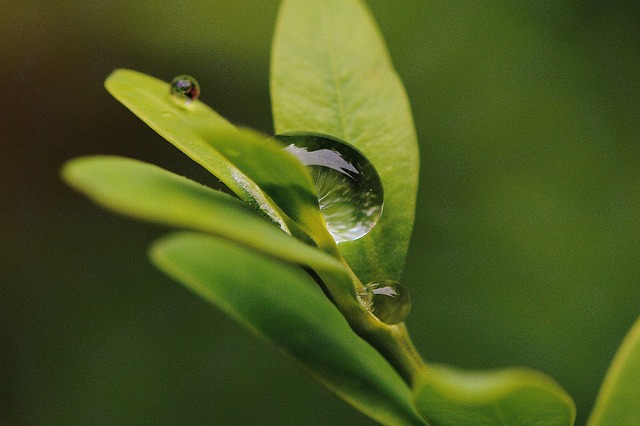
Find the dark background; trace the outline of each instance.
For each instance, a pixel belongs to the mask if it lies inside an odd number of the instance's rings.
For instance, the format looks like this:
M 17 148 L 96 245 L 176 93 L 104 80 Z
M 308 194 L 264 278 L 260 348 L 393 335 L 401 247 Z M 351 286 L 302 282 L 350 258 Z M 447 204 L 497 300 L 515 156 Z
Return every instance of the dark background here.
M 60 183 L 59 168 L 65 160 L 83 154 L 118 153 L 150 162 L 207 183 L 210 178 L 110 97 L 101 84 L 114 68 L 129 67 L 167 80 L 182 72 L 193 75 L 202 83 L 202 99 L 230 120 L 271 133 L 268 75 L 269 48 L 277 7 L 276 0 L 176 2 L 51 2 L 4 0 L 0 10 L 0 424 L 372 424 L 321 387 L 271 345 L 257 339 L 216 310 L 152 268 L 146 258 L 146 246 L 167 230 L 106 213 Z M 640 311 L 640 9 L 637 2 L 504 2 L 369 1 L 389 45 L 391 55 L 411 99 L 420 143 L 422 167 L 414 236 L 403 282 L 411 291 L 415 306 L 407 324 L 426 359 L 474 369 L 524 365 L 549 373 L 577 399 L 580 424 L 585 420 L 612 355 Z

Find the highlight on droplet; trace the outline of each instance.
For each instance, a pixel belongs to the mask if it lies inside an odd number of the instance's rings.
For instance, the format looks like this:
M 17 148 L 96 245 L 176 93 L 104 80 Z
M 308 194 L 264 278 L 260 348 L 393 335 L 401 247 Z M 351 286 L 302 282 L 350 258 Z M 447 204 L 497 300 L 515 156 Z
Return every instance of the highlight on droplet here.
M 300 162 L 309 168 L 317 193 L 320 210 L 324 217 L 329 231 L 337 243 L 359 239 L 371 231 L 378 221 L 383 211 L 384 198 L 382 182 L 375 168 L 360 151 L 346 142 L 332 136 L 308 132 L 291 132 L 277 135 L 274 138 L 284 144 L 285 149 L 297 157 Z
M 410 296 L 406 288 L 396 281 L 390 280 L 377 280 L 366 284 L 358 294 L 360 300 L 367 309 L 376 317 L 381 321 L 390 325 L 401 323 L 406 319 L 411 310 L 411 301 Z

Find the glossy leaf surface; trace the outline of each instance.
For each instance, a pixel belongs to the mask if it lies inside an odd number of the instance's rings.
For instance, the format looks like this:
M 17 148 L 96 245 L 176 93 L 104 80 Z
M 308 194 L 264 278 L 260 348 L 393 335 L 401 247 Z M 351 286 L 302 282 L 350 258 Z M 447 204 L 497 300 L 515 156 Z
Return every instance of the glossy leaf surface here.
M 154 245 L 151 251 L 152 260 L 159 268 L 221 309 L 251 330 L 275 343 L 307 369 L 311 374 L 346 401 L 364 413 L 384 424 L 403 425 L 425 425 L 412 406 L 410 390 L 384 359 L 370 346 L 354 334 L 342 316 L 317 287 L 314 281 L 299 267 L 282 263 L 206 235 L 184 233 L 167 237 Z
M 106 80 L 105 85 L 109 92 L 146 123 L 175 146 L 216 176 L 240 197 L 262 209 L 287 229 L 292 225 L 282 212 L 301 225 L 320 243 L 334 242 L 324 227 L 324 222 L 318 210 L 314 187 L 308 172 L 295 157 L 283 150 L 278 144 L 255 132 L 236 128 L 202 102 L 196 101 L 186 105 L 179 104 L 171 98 L 169 84 L 150 76 L 130 70 L 117 70 Z
M 376 279 L 399 279 L 404 264 L 413 223 L 419 162 L 415 131 L 408 101 L 404 88 L 392 65 L 383 40 L 372 17 L 364 5 L 358 0 L 285 0 L 281 6 L 272 49 L 271 76 L 272 106 L 276 133 L 295 131 L 310 131 L 328 134 L 349 142 L 360 150 L 374 165 L 382 179 L 385 195 L 384 211 L 376 227 L 366 236 L 357 240 L 340 244 L 340 250 L 361 280 L 367 282 Z
M 349 281 L 348 276 L 341 263 L 330 256 L 290 236 L 258 214 L 241 201 L 220 191 L 216 191 L 150 164 L 126 158 L 110 156 L 95 156 L 75 159 L 67 163 L 63 170 L 63 177 L 72 186 L 84 193 L 98 203 L 117 212 L 145 220 L 212 233 L 278 258 L 311 267 L 318 270 L 329 270 Z
M 464 371 L 439 365 L 430 365 L 416 386 L 416 405 L 420 413 L 434 426 L 449 425 L 472 425 L 476 426 L 485 425 L 528 425 L 563 426 L 572 425 L 575 419 L 575 407 L 570 397 L 553 381 L 542 374 L 524 369 L 510 369 L 483 372 L 477 371 Z

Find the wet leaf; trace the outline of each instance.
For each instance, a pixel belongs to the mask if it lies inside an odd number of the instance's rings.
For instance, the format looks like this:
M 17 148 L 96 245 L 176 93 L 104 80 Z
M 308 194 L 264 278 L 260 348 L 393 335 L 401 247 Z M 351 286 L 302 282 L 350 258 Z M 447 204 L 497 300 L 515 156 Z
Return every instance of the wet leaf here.
M 287 152 L 278 144 L 255 132 L 245 129 L 238 129 L 199 100 L 186 105 L 177 102 L 171 97 L 169 84 L 150 76 L 134 71 L 121 69 L 115 71 L 104 83 L 111 94 L 158 133 L 217 177 L 241 198 L 264 211 L 282 226 L 296 236 L 303 236 L 297 229 L 296 223 L 302 226 L 305 232 L 313 237 L 318 243 L 329 246 L 333 244 L 333 240 L 326 230 L 323 219 L 318 209 L 314 186 L 308 172 L 295 157 Z
M 151 248 L 151 258 L 159 268 L 222 310 L 257 334 L 271 340 L 304 367 L 317 379 L 347 402 L 379 422 L 391 425 L 425 425 L 413 407 L 409 388 L 383 358 L 370 346 L 354 334 L 345 320 L 305 272 L 298 267 L 276 261 L 227 242 L 201 234 L 183 234 L 166 237 Z
M 272 107 L 276 132 L 303 131 L 319 132 L 335 136 L 355 146 L 370 160 L 379 172 L 384 186 L 385 202 L 382 217 L 372 232 L 360 239 L 340 244 L 340 250 L 361 280 L 367 282 L 376 279 L 399 279 L 405 260 L 413 224 L 418 177 L 419 159 L 413 120 L 405 90 L 392 65 L 383 40 L 371 15 L 362 2 L 355 0 L 285 0 L 281 6 L 273 43 L 271 69 L 271 85 Z

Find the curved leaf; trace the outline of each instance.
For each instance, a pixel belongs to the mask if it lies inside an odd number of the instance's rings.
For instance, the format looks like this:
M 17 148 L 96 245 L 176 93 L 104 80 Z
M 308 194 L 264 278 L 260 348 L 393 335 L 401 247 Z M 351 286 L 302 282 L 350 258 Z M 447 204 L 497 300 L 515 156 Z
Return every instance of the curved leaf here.
M 296 232 L 291 229 L 294 224 L 284 216 L 288 216 L 301 225 L 320 243 L 330 245 L 334 243 L 325 226 L 324 221 L 318 209 L 314 186 L 307 170 L 295 157 L 282 149 L 280 145 L 253 131 L 238 129 L 199 100 L 186 105 L 174 101 L 171 97 L 169 84 L 155 78 L 134 71 L 121 69 L 114 72 L 105 82 L 105 86 L 112 95 L 163 137 L 216 176 L 240 197 L 256 205 L 268 214 L 285 229 Z
M 338 260 L 290 236 L 246 206 L 242 201 L 221 192 L 213 190 L 188 179 L 174 174 L 156 166 L 127 158 L 112 156 L 94 156 L 75 159 L 64 165 L 62 176 L 68 183 L 100 204 L 117 212 L 142 219 L 211 233 L 234 241 L 275 257 L 322 271 L 327 270 L 333 271 L 334 276 L 350 284 L 349 275 Z
M 353 333 L 343 317 L 318 289 L 311 278 L 298 267 L 280 263 L 229 243 L 201 234 L 177 234 L 164 239 L 154 245 L 151 251 L 152 260 L 162 270 L 220 308 L 248 328 L 274 342 L 301 364 L 317 379 L 347 402 L 379 422 L 391 425 L 425 425 L 412 406 L 410 390 L 384 359 L 371 347 Z
M 603 383 L 590 418 L 588 422 L 589 426 L 622 425 L 636 425 L 640 418 L 640 319 L 638 319 L 627 335 L 615 356 Z
M 459 370 L 439 365 L 430 365 L 416 386 L 415 399 L 417 410 L 434 426 L 447 425 L 506 425 L 513 426 L 522 425 L 561 426 L 572 425 L 575 420 L 575 407 L 571 398 L 554 381 L 539 373 L 524 369 L 510 369 L 484 372 Z
M 364 5 L 359 0 L 285 0 L 281 5 L 273 44 L 271 67 L 271 94 L 275 129 L 277 133 L 293 131 L 311 131 L 333 135 L 354 145 L 373 163 L 382 178 L 385 194 L 384 213 L 375 228 L 366 236 L 358 240 L 341 243 L 339 247 L 345 258 L 363 282 L 378 278 L 398 279 L 403 268 L 413 224 L 418 177 L 419 158 L 413 121 L 405 90 L 392 65 L 383 40 L 373 19 Z
M 215 175 L 237 194 L 242 197 L 246 195 L 246 191 L 251 191 L 252 195 L 256 188 L 246 188 L 237 182 L 233 175 L 236 170 L 229 168 L 228 161 L 204 139 L 199 135 L 197 128 L 205 127 L 212 131 L 232 131 L 236 128 L 229 122 L 200 101 L 193 102 L 187 106 L 181 106 L 172 100 L 169 94 L 170 86 L 166 82 L 136 71 L 124 69 L 117 69 L 105 80 L 105 88 L 119 101 L 158 133 L 191 158 Z

